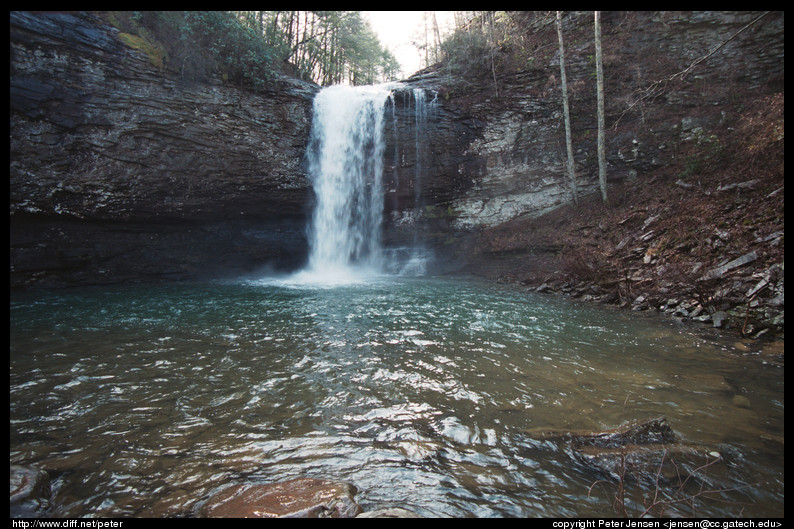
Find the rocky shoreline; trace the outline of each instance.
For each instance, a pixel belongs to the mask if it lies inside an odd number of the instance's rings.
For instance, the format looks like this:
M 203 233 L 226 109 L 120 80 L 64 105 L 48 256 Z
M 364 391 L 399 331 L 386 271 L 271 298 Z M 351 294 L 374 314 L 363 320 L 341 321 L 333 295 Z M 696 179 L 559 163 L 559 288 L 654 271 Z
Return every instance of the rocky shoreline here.
M 554 293 L 582 301 L 599 303 L 635 311 L 655 311 L 681 321 L 699 322 L 747 338 L 784 338 L 784 185 L 772 168 L 767 175 L 750 180 L 741 180 L 717 167 L 702 176 L 696 189 L 683 187 L 675 174 L 656 174 L 654 187 L 642 187 L 631 181 L 613 185 L 611 205 L 602 205 L 597 197 L 588 197 L 577 206 L 569 205 L 536 219 L 517 219 L 484 231 L 465 245 L 470 258 L 469 272 L 504 283 L 520 285 L 537 293 Z
M 698 300 L 680 292 L 676 294 L 671 292 L 650 294 L 640 293 L 633 298 L 623 299 L 618 292 L 591 281 L 572 281 L 557 277 L 550 277 L 543 282 L 517 281 L 512 278 L 499 278 L 498 282 L 522 287 L 527 292 L 565 297 L 584 302 L 638 312 L 655 313 L 676 322 L 696 324 L 711 328 L 721 333 L 754 340 L 784 340 L 784 308 L 783 303 L 784 289 L 782 279 L 776 283 L 777 278 L 782 276 L 784 264 L 775 264 L 763 271 L 745 275 L 737 287 L 731 292 L 737 297 L 742 296 L 742 288 L 751 285 L 744 295 L 746 302 L 737 304 L 723 303 L 718 311 L 712 306 L 704 306 Z M 766 299 L 756 299 L 756 295 L 765 289 L 769 290 Z

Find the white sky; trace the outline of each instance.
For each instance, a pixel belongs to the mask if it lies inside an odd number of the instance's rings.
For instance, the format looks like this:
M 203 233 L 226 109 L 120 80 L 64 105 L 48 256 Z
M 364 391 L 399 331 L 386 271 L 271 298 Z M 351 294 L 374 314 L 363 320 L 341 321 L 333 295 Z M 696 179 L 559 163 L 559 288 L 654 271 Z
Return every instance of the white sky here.
M 378 35 L 381 43 L 393 53 L 402 66 L 404 77 L 407 77 L 420 69 L 420 58 L 419 51 L 411 44 L 411 40 L 424 32 L 423 11 L 363 11 L 362 14 L 368 18 L 373 28 Z M 453 15 L 451 11 L 437 11 L 436 16 L 443 39 L 446 28 L 452 26 Z

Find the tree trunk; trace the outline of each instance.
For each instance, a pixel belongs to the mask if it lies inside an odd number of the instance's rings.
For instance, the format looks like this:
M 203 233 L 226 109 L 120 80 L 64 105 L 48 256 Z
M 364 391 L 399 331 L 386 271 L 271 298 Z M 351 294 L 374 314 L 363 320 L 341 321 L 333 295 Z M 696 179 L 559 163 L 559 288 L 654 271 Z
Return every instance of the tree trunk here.
M 606 177 L 605 143 L 604 130 L 604 109 L 603 76 L 601 38 L 600 11 L 595 11 L 594 19 L 595 33 L 596 64 L 597 76 L 597 103 L 598 125 L 598 151 L 599 173 L 599 181 L 603 203 L 608 203 Z
M 567 166 L 570 179 L 572 197 L 574 204 L 578 204 L 577 188 L 575 175 L 570 122 L 570 117 L 567 92 L 567 85 L 564 58 L 564 51 L 561 18 L 561 11 L 556 11 L 556 22 L 559 44 L 562 94 L 566 136 L 567 160 Z

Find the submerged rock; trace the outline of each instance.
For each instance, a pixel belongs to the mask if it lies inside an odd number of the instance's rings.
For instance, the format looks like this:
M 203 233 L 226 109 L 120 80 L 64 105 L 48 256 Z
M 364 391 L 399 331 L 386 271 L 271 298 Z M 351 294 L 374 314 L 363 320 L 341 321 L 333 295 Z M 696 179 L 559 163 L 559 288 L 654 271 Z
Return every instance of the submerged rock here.
M 664 416 L 648 420 L 631 422 L 616 428 L 602 431 L 552 430 L 538 430 L 528 432 L 531 438 L 568 444 L 575 459 L 600 472 L 605 472 L 614 478 L 620 480 L 628 478 L 656 481 L 663 480 L 672 481 L 684 479 L 690 475 L 722 458 L 718 453 L 704 446 L 677 442 L 675 434 Z
M 34 517 L 39 517 L 49 509 L 51 492 L 49 475 L 45 471 L 35 467 L 28 466 L 10 465 L 10 514 L 11 518 Z
M 607 473 L 615 479 L 634 479 L 677 484 L 696 472 L 698 468 L 706 468 L 709 464 L 721 459 L 720 454 L 697 445 L 676 443 L 670 444 L 653 443 L 642 445 L 630 444 L 612 448 L 606 448 L 589 446 L 576 448 L 575 454 L 579 460 L 594 468 Z
M 731 401 L 733 405 L 738 407 L 750 409 L 752 405 L 750 399 L 742 395 L 737 394 L 732 397 Z
M 610 448 L 632 444 L 671 443 L 675 441 L 675 436 L 665 417 L 660 417 L 644 421 L 638 421 L 627 423 L 617 428 L 600 431 L 578 430 L 533 430 L 526 432 L 533 438 L 544 440 L 561 441 L 570 442 L 574 447 L 589 446 Z
M 223 489 L 208 499 L 198 510 L 198 515 L 202 517 L 271 518 L 352 518 L 362 512 L 361 508 L 354 500 L 357 489 L 349 483 L 307 478 L 300 478 L 288 481 L 269 484 L 248 484 L 234 485 Z
M 383 509 L 379 509 L 362 513 L 356 516 L 356 518 L 421 518 L 423 517 L 414 512 L 403 508 L 385 508 Z

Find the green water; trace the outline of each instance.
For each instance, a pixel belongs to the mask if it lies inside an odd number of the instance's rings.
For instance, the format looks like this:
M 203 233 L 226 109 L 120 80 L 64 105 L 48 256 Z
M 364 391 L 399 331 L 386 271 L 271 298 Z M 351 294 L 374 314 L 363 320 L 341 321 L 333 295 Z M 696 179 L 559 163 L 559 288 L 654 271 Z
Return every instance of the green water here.
M 367 510 L 387 506 L 406 507 L 426 516 L 614 516 L 613 497 L 618 483 L 577 459 L 568 447 L 532 438 L 537 429 L 605 429 L 627 421 L 665 415 L 679 439 L 724 454 L 705 493 L 691 492 L 692 500 L 671 506 L 667 514 L 707 516 L 784 516 L 784 373 L 781 344 L 763 345 L 704 333 L 701 328 L 463 280 L 383 278 L 335 288 L 320 288 L 269 281 L 213 282 L 103 288 L 12 295 L 10 306 L 10 462 L 39 465 L 52 475 L 54 516 L 192 516 L 198 504 L 223 485 L 311 477 L 350 481 L 359 489 L 357 500 Z M 627 501 L 630 513 L 642 512 L 642 495 L 650 492 L 637 485 Z

